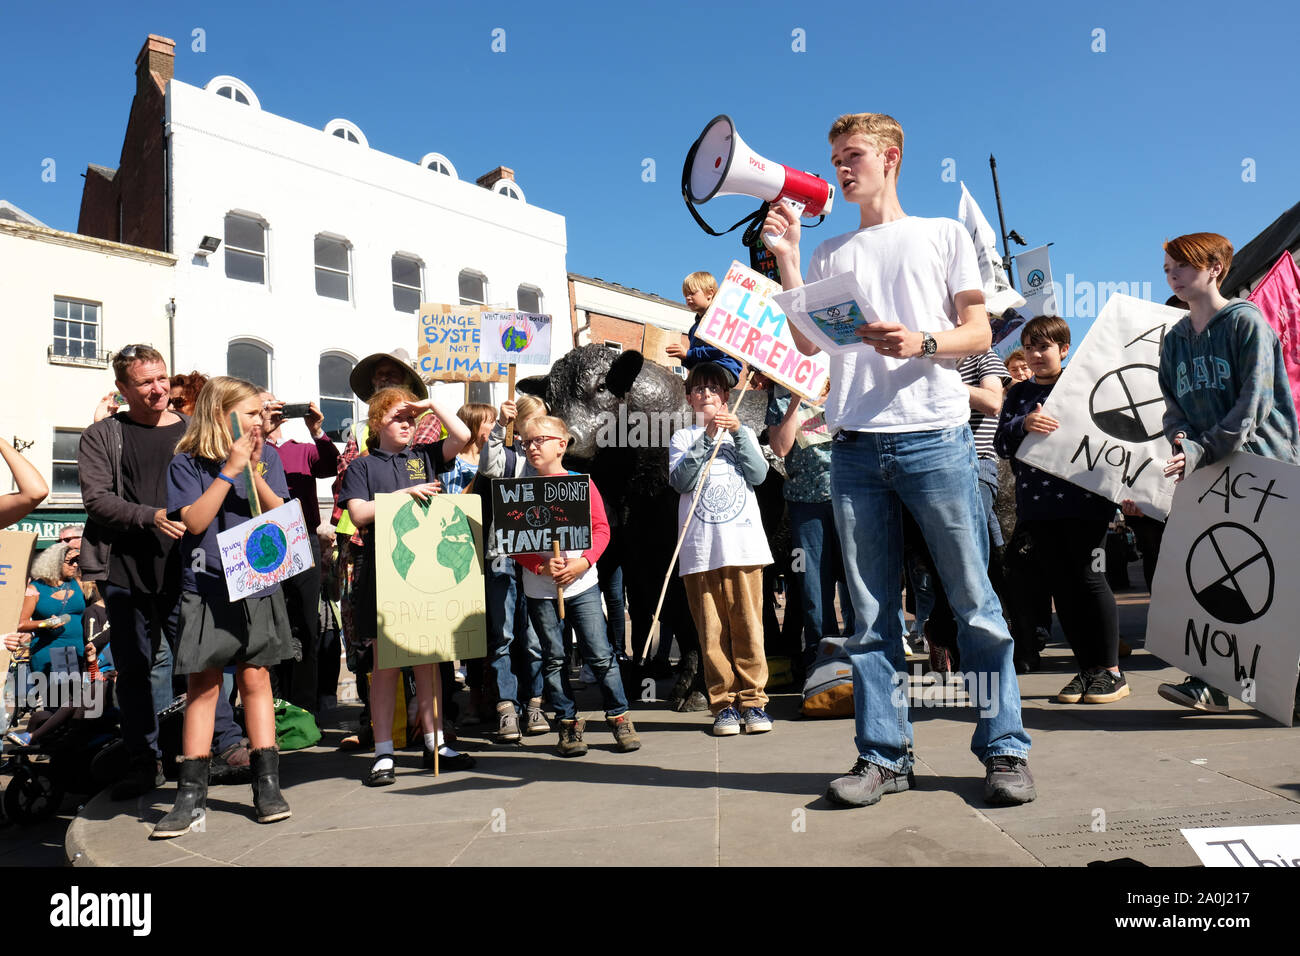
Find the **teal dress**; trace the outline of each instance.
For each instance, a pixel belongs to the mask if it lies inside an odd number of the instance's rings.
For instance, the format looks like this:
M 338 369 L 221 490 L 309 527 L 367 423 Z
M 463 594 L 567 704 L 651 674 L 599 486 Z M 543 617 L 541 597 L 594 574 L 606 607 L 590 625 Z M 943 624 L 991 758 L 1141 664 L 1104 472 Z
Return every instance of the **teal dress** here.
M 32 619 L 38 621 L 64 614 L 71 615 L 71 620 L 62 627 L 37 631 L 32 633 L 30 666 L 33 672 L 50 672 L 50 650 L 55 647 L 75 647 L 79 658 L 85 659 L 83 614 L 86 608 L 84 597 L 78 583 L 74 579 L 55 588 L 37 580 L 32 582 L 39 595 Z M 60 591 L 70 592 L 66 598 L 55 598 L 54 594 Z

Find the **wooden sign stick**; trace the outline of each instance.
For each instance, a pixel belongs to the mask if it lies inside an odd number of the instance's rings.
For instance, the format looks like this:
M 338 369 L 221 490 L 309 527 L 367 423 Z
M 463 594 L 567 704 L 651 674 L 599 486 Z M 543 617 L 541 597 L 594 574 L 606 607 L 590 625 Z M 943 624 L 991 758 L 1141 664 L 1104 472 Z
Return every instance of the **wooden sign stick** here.
M 439 664 L 433 663 L 433 717 L 435 737 L 434 756 L 434 777 L 439 776 L 439 751 L 441 745 L 437 743 L 437 736 L 442 730 L 439 708 L 439 699 L 441 692 L 441 684 Z M 399 679 L 399 690 L 403 687 L 403 679 Z M 404 700 L 404 693 L 401 698 Z
M 650 647 L 658 633 L 660 615 L 676 561 L 695 512 L 696 506 L 706 482 L 713 462 L 723 444 L 720 440 L 715 442 L 714 447 L 698 479 L 696 489 L 684 523 L 668 566 L 650 628 L 641 657 L 643 661 L 647 659 Z M 752 374 L 747 374 L 743 384 L 730 411 L 735 415 L 752 378 Z
M 565 615 L 564 606 L 564 599 L 563 588 L 557 584 L 556 586 L 558 601 L 558 615 L 560 620 L 563 620 Z M 562 557 L 558 540 L 553 540 L 553 555 L 556 559 Z
M 517 366 L 513 363 L 508 366 L 508 375 L 507 379 L 508 389 L 508 400 L 512 402 L 515 400 L 516 390 L 516 374 Z M 513 420 L 506 426 L 505 439 L 505 448 L 511 448 L 514 444 L 514 422 Z
M 257 491 L 251 461 L 244 468 L 244 478 L 246 482 L 251 516 L 255 517 L 261 514 L 260 500 Z M 239 423 L 237 412 L 231 412 L 230 419 L 233 439 L 237 441 L 242 437 L 242 429 Z

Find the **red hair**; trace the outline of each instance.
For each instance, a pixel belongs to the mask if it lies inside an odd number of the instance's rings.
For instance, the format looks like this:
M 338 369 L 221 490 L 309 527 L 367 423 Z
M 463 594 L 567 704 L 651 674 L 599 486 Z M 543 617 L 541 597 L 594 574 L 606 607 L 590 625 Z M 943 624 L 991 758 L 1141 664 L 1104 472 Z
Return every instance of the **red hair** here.
M 1177 262 L 1189 264 L 1198 270 L 1207 270 L 1217 263 L 1222 267 L 1216 279 L 1217 285 L 1221 287 L 1230 267 L 1233 256 L 1233 245 L 1223 236 L 1215 233 L 1203 232 L 1184 235 L 1167 241 L 1163 245 L 1164 251 Z

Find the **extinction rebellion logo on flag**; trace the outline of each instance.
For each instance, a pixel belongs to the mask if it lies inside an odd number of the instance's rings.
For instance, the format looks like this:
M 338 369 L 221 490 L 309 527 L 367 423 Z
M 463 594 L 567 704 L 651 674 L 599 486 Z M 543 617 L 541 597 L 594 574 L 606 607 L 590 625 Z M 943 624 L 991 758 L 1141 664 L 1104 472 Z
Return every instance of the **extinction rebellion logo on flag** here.
M 1036 290 L 1042 287 L 1045 281 L 1045 275 L 1043 271 L 1039 269 L 1034 269 L 1027 275 L 1026 282 L 1031 288 Z

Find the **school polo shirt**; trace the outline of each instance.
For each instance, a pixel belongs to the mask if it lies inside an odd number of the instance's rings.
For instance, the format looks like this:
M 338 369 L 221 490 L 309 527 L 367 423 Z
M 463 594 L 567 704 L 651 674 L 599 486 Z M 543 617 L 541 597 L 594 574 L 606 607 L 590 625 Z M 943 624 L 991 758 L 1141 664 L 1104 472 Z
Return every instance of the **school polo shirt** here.
M 413 445 L 399 452 L 391 453 L 375 449 L 351 462 L 344 474 L 342 488 L 338 497 L 339 506 L 345 508 L 350 499 L 373 501 L 377 495 L 399 491 L 415 485 L 433 481 L 444 467 L 443 440 L 430 443 Z M 369 546 L 374 524 L 362 528 L 363 540 Z

